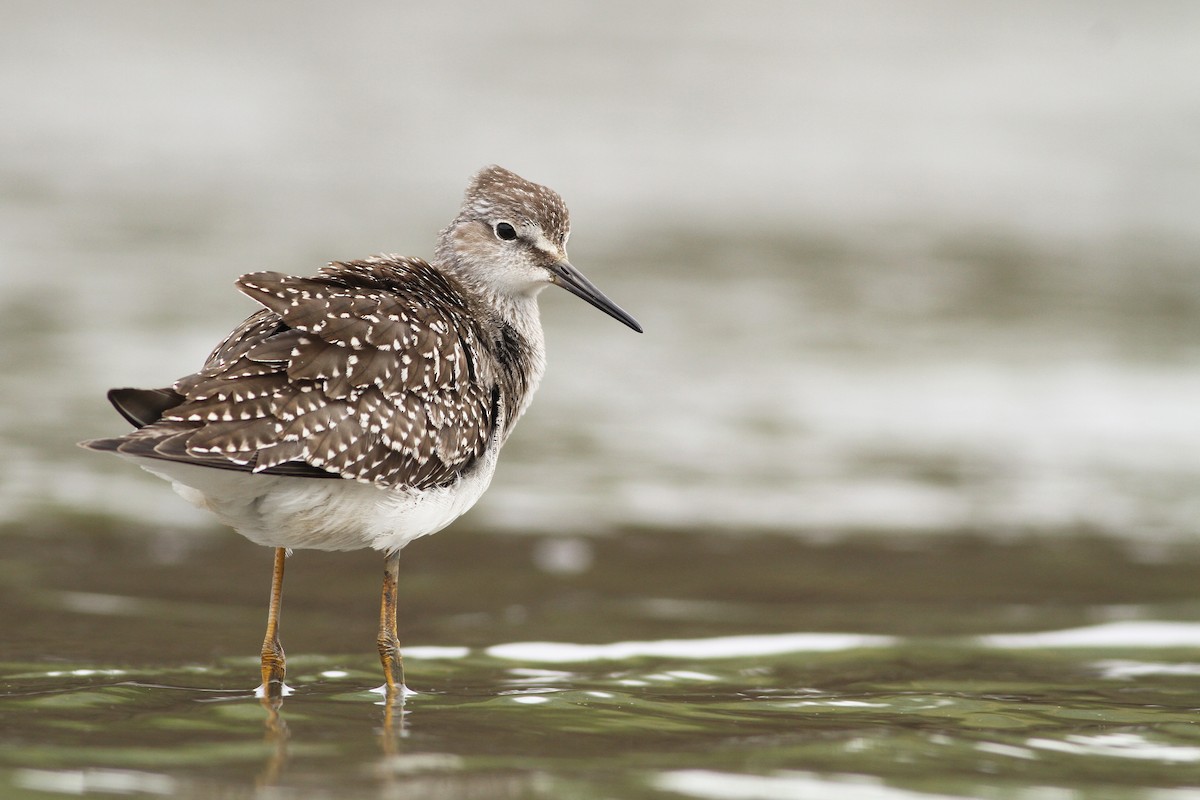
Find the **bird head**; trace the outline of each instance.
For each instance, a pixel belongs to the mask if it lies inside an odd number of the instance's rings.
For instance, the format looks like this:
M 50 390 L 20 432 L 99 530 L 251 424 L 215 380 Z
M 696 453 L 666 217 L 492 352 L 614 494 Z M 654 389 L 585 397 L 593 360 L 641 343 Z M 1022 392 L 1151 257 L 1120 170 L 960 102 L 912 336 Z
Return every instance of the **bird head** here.
M 638 332 L 643 331 L 635 319 L 613 302 L 568 261 L 566 248 L 570 233 L 569 213 L 560 195 L 551 189 L 528 181 L 501 167 L 489 166 L 477 173 L 467 190 L 460 213 L 441 234 L 437 254 L 438 262 L 484 293 L 507 299 L 536 296 L 545 286 L 558 285 Z

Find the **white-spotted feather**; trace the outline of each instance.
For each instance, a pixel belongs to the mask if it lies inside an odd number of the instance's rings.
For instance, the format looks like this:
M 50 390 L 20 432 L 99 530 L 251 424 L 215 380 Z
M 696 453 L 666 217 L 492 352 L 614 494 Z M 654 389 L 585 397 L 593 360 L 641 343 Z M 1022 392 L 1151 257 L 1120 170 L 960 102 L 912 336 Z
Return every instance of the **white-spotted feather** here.
M 184 400 L 156 422 L 128 435 L 127 453 L 150 452 L 159 458 L 264 472 L 278 471 L 295 461 L 330 475 L 390 487 L 423 489 L 451 482 L 485 451 L 496 421 L 492 398 L 495 375 L 476 376 L 459 367 L 468 361 L 467 349 L 487 342 L 486 333 L 471 314 L 471 302 L 455 282 L 418 258 L 377 257 L 369 260 L 330 264 L 316 277 L 304 278 L 274 273 L 254 273 L 239 279 L 238 287 L 263 306 L 214 350 L 200 372 L 177 381 L 174 388 Z

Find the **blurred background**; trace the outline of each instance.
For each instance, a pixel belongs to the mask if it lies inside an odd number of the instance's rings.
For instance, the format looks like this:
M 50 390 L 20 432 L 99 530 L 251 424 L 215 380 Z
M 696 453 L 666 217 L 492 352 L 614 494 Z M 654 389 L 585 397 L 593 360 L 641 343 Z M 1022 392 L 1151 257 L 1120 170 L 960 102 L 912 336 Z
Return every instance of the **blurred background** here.
M 0 795 L 136 793 L 191 797 L 295 797 L 466 797 L 1166 797 L 1196 795 L 1200 532 L 1200 10 L 1198 2 L 783 0 L 458 3 L 0 0 L 0 676 Z M 74 444 L 127 429 L 103 397 L 110 386 L 160 387 L 196 369 L 213 346 L 255 307 L 232 284 L 255 269 L 311 274 L 328 261 L 388 252 L 429 257 L 474 171 L 493 162 L 559 190 L 573 211 L 572 261 L 645 326 L 641 336 L 556 288 L 541 295 L 550 365 L 537 400 L 510 440 L 489 494 L 452 530 L 405 550 L 399 585 L 413 733 L 397 746 L 375 703 L 379 554 L 298 554 L 288 562 L 284 636 L 296 695 L 277 716 L 251 700 L 272 559 L 135 467 Z
M 550 364 L 539 398 L 507 448 L 493 488 L 469 519 L 489 531 L 588 534 L 623 528 L 803 534 L 972 532 L 995 536 L 1089 532 L 1143 542 L 1194 537 L 1200 508 L 1200 6 L 1187 2 L 745 2 L 734 5 L 678 2 L 405 4 L 56 2 L 7 1 L 0 62 L 0 516 L 14 525 L 63 510 L 187 528 L 216 526 L 142 471 L 75 448 L 74 441 L 125 429 L 102 395 L 109 386 L 160 386 L 195 369 L 213 345 L 255 306 L 232 288 L 239 273 L 267 269 L 309 274 L 328 261 L 384 252 L 428 256 L 475 169 L 496 162 L 562 192 L 573 212 L 572 261 L 645 325 L 639 337 L 561 291 L 542 295 Z

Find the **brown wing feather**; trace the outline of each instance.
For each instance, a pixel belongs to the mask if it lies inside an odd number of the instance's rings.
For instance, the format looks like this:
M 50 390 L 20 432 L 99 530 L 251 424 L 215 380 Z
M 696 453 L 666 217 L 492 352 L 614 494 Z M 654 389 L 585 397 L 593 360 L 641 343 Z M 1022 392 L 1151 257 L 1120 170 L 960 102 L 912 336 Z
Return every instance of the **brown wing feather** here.
M 388 486 L 427 488 L 453 481 L 486 447 L 496 423 L 492 375 L 477 375 L 469 350 L 487 341 L 459 287 L 419 259 L 381 257 L 364 261 L 332 264 L 315 277 L 303 278 L 267 272 L 242 276 L 237 286 L 265 308 L 249 317 L 214 350 L 200 371 L 177 381 L 173 389 L 182 402 L 162 410 L 162 418 L 122 437 L 88 443 L 94 448 L 223 468 L 269 473 L 348 478 Z

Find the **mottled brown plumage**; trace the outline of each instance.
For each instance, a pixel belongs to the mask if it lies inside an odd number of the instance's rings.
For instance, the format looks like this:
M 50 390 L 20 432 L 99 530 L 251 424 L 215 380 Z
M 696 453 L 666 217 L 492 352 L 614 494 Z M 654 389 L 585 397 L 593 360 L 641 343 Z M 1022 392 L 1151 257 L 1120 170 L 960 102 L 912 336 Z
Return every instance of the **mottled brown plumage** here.
M 267 272 L 242 276 L 237 287 L 265 307 L 240 324 L 211 354 L 200 371 L 180 379 L 169 389 L 178 400 L 155 421 L 121 437 L 91 441 L 88 446 L 133 456 L 269 474 L 352 479 L 390 488 L 426 489 L 451 482 L 483 452 L 505 410 L 498 407 L 500 398 L 514 394 L 499 382 L 521 368 L 521 341 L 505 369 L 497 369 L 497 343 L 484 315 L 456 280 L 417 258 L 377 257 L 326 266 L 316 277 L 302 278 Z
M 162 389 L 113 389 L 108 399 L 136 429 L 121 436 L 84 442 L 87 448 L 121 454 L 171 482 L 182 496 L 209 510 L 252 541 L 276 548 L 271 604 L 262 653 L 263 691 L 274 697 L 281 693 L 285 662 L 277 633 L 285 553 L 292 548 L 340 550 L 370 547 L 387 553 L 378 644 L 389 698 L 404 687 L 394 615 L 398 551 L 412 539 L 439 531 L 472 506 L 490 483 L 501 446 L 528 405 L 544 370 L 544 344 L 535 298 L 546 285 L 557 284 L 639 332 L 641 327 L 565 260 L 570 218 L 558 193 L 495 166 L 476 174 L 457 217 L 441 233 L 433 263 L 410 257 L 384 256 L 331 264 L 310 278 L 263 271 L 240 277 L 236 286 L 263 307 L 240 324 L 210 355 L 199 370 Z

